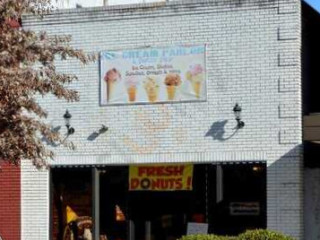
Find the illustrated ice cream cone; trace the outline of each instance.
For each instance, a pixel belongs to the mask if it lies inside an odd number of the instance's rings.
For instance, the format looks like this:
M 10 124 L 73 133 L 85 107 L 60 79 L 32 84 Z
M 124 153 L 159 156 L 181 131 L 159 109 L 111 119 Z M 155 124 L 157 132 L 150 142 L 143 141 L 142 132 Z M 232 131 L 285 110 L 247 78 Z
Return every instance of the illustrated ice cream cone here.
M 105 82 L 106 80 L 107 90 L 107 100 L 108 102 L 112 99 L 114 91 L 115 86 L 117 82 L 121 80 L 121 75 L 119 71 L 117 69 L 113 68 L 108 71 L 107 72 L 104 78 Z
M 176 91 L 176 86 L 167 86 L 168 100 L 174 100 Z
M 167 87 L 167 90 L 168 100 L 173 100 L 175 99 L 176 91 L 177 87 L 181 85 L 181 79 L 180 75 L 179 75 L 175 73 L 170 73 L 166 76 L 165 81 L 165 83 Z
M 112 98 L 112 97 L 114 90 L 115 83 L 110 81 L 108 81 L 107 84 L 107 99 L 109 102 Z
M 190 81 L 192 88 L 192 89 L 196 96 L 196 98 L 200 98 L 201 94 L 201 91 L 202 83 L 204 79 L 204 75 L 203 73 L 204 71 L 201 65 L 200 64 L 197 64 L 190 66 L 190 70 L 186 73 L 186 78 Z
M 137 84 L 138 86 L 139 80 L 132 76 L 130 77 L 128 77 L 125 82 L 127 89 L 128 96 L 129 102 L 135 102 L 136 100 Z
M 136 98 L 136 87 L 134 86 L 130 86 L 132 87 L 128 87 L 127 91 L 128 93 L 130 103 L 131 102 L 135 102 Z
M 202 83 L 197 81 L 193 81 L 191 82 L 192 86 L 192 87 L 195 93 L 197 98 L 200 98 L 201 87 Z
M 156 102 L 158 100 L 159 90 L 159 86 L 155 78 L 148 76 L 144 82 L 144 87 L 148 97 L 149 102 Z
M 149 102 L 156 102 L 158 99 L 158 92 L 160 92 L 156 89 L 149 89 L 147 92 Z

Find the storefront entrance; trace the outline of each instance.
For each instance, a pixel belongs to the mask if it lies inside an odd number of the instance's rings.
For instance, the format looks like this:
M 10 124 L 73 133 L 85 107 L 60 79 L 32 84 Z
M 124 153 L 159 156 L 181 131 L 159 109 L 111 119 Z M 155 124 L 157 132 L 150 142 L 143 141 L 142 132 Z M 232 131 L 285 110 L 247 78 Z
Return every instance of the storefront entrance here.
M 116 240 L 174 240 L 195 230 L 192 224 L 198 224 L 205 232 L 226 235 L 237 234 L 247 229 L 266 228 L 266 166 L 262 162 L 252 164 L 201 164 L 193 165 L 191 187 L 186 181 L 186 187 L 174 180 L 163 181 L 158 179 L 153 179 L 149 182 L 146 177 L 141 180 L 143 189 L 135 189 L 130 173 L 130 166 L 120 166 L 100 167 L 95 169 L 98 174 L 98 180 L 94 181 L 92 168 L 52 168 L 52 177 L 52 239 L 58 240 L 69 237 L 63 234 L 70 218 L 74 214 L 78 217 L 88 216 L 98 220 L 92 222 L 92 235 L 97 236 L 101 239 Z M 84 239 L 80 234 L 85 234 L 82 228 L 77 238 Z M 70 183 L 70 176 L 77 179 Z M 162 174 L 167 176 L 169 172 L 162 172 Z M 80 183 L 81 187 L 73 186 Z M 151 182 L 155 186 L 152 190 Z M 69 211 L 67 215 L 67 206 Z

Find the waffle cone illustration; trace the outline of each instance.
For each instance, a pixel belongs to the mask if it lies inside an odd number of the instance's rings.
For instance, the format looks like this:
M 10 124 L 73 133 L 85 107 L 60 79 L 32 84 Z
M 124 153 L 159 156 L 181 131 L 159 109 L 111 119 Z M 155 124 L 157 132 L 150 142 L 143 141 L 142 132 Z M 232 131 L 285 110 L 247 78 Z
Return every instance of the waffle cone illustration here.
M 193 81 L 191 82 L 193 90 L 195 93 L 197 98 L 200 98 L 201 86 L 202 85 L 201 82 L 197 81 Z
M 131 102 L 135 102 L 136 100 L 136 86 L 130 86 L 129 88 L 128 86 L 127 92 L 129 97 L 129 101 Z
M 112 97 L 114 89 L 115 83 L 115 82 L 108 81 L 107 84 L 107 99 L 109 102 Z
M 173 100 L 175 99 L 176 91 L 177 87 L 181 85 L 181 78 L 179 74 L 174 73 L 170 73 L 166 75 L 165 80 L 164 82 L 167 88 L 168 101 L 169 100 Z
M 107 87 L 107 101 L 109 102 L 112 98 L 116 82 L 120 81 L 121 79 L 121 75 L 119 71 L 117 69 L 113 68 L 109 70 L 105 73 L 104 80 L 106 81 Z
M 158 91 L 159 93 L 158 89 L 149 89 L 147 92 L 147 94 L 149 102 L 156 102 L 158 99 Z
M 192 89 L 196 96 L 196 98 L 200 98 L 202 83 L 204 80 L 204 70 L 201 64 L 195 64 L 190 66 L 189 70 L 186 74 L 186 79 L 189 80 L 192 87 Z
M 158 100 L 159 90 L 159 86 L 155 77 L 149 76 L 145 79 L 144 84 L 144 86 L 148 99 L 149 102 L 156 102 Z
M 175 99 L 176 87 L 177 86 L 167 86 L 168 101 L 169 100 L 173 100 Z
M 128 99 L 131 103 L 136 101 L 137 93 L 137 87 L 139 84 L 139 79 L 133 76 L 130 76 L 126 78 L 125 83 L 126 88 L 128 96 Z

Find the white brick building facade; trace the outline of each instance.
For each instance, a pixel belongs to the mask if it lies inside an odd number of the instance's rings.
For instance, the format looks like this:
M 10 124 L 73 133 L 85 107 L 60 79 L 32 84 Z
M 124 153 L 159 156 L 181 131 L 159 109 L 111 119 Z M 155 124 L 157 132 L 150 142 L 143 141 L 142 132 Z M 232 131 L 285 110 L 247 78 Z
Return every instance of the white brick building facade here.
M 56 160 L 51 162 L 52 165 L 111 165 L 122 164 L 180 162 L 265 161 L 267 165 L 267 228 L 281 231 L 303 240 L 303 208 L 301 98 L 301 61 L 300 57 L 301 37 L 300 0 L 183 0 L 164 3 L 117 6 L 97 8 L 66 10 L 54 13 L 41 20 L 31 17 L 23 18 L 23 26 L 39 31 L 44 30 L 51 34 L 72 34 L 73 46 L 83 49 L 87 52 L 98 53 L 104 50 L 128 49 L 151 46 L 165 46 L 189 44 L 207 44 L 207 101 L 190 103 L 100 106 L 99 85 L 99 61 L 83 66 L 74 61 L 56 63 L 59 70 L 78 75 L 80 81 L 72 83 L 72 87 L 80 92 L 80 102 L 68 103 L 49 97 L 39 100 L 49 114 L 49 122 L 56 126 L 61 126 L 61 133 L 65 130 L 62 116 L 67 108 L 72 114 L 72 126 L 77 130 L 70 138 L 78 148 L 74 151 L 56 146 Z M 39 171 L 26 162 L 22 162 L 22 240 L 38 240 L 49 239 L 49 172 Z M 237 101 L 242 107 L 245 127 L 235 133 L 235 122 L 232 110 Z M 88 137 L 100 128 L 102 124 L 109 126 L 109 131 L 93 140 Z M 222 133 L 207 136 L 210 130 Z

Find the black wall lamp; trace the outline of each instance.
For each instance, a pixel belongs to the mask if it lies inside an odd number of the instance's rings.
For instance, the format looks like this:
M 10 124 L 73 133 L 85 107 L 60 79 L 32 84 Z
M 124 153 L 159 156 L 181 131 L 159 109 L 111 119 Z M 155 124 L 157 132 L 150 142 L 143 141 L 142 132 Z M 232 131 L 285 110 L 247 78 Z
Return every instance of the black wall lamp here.
M 242 109 L 238 103 L 237 102 L 233 109 L 234 115 L 235 113 L 235 118 L 237 122 L 237 128 L 240 129 L 244 127 L 245 125 L 246 124 L 242 121 L 241 120 L 241 115 Z
M 67 128 L 67 135 L 71 135 L 74 134 L 75 130 L 72 126 L 71 128 L 70 120 L 71 121 L 72 116 L 67 109 L 65 113 L 63 116 L 63 117 L 65 120 L 65 125 Z

